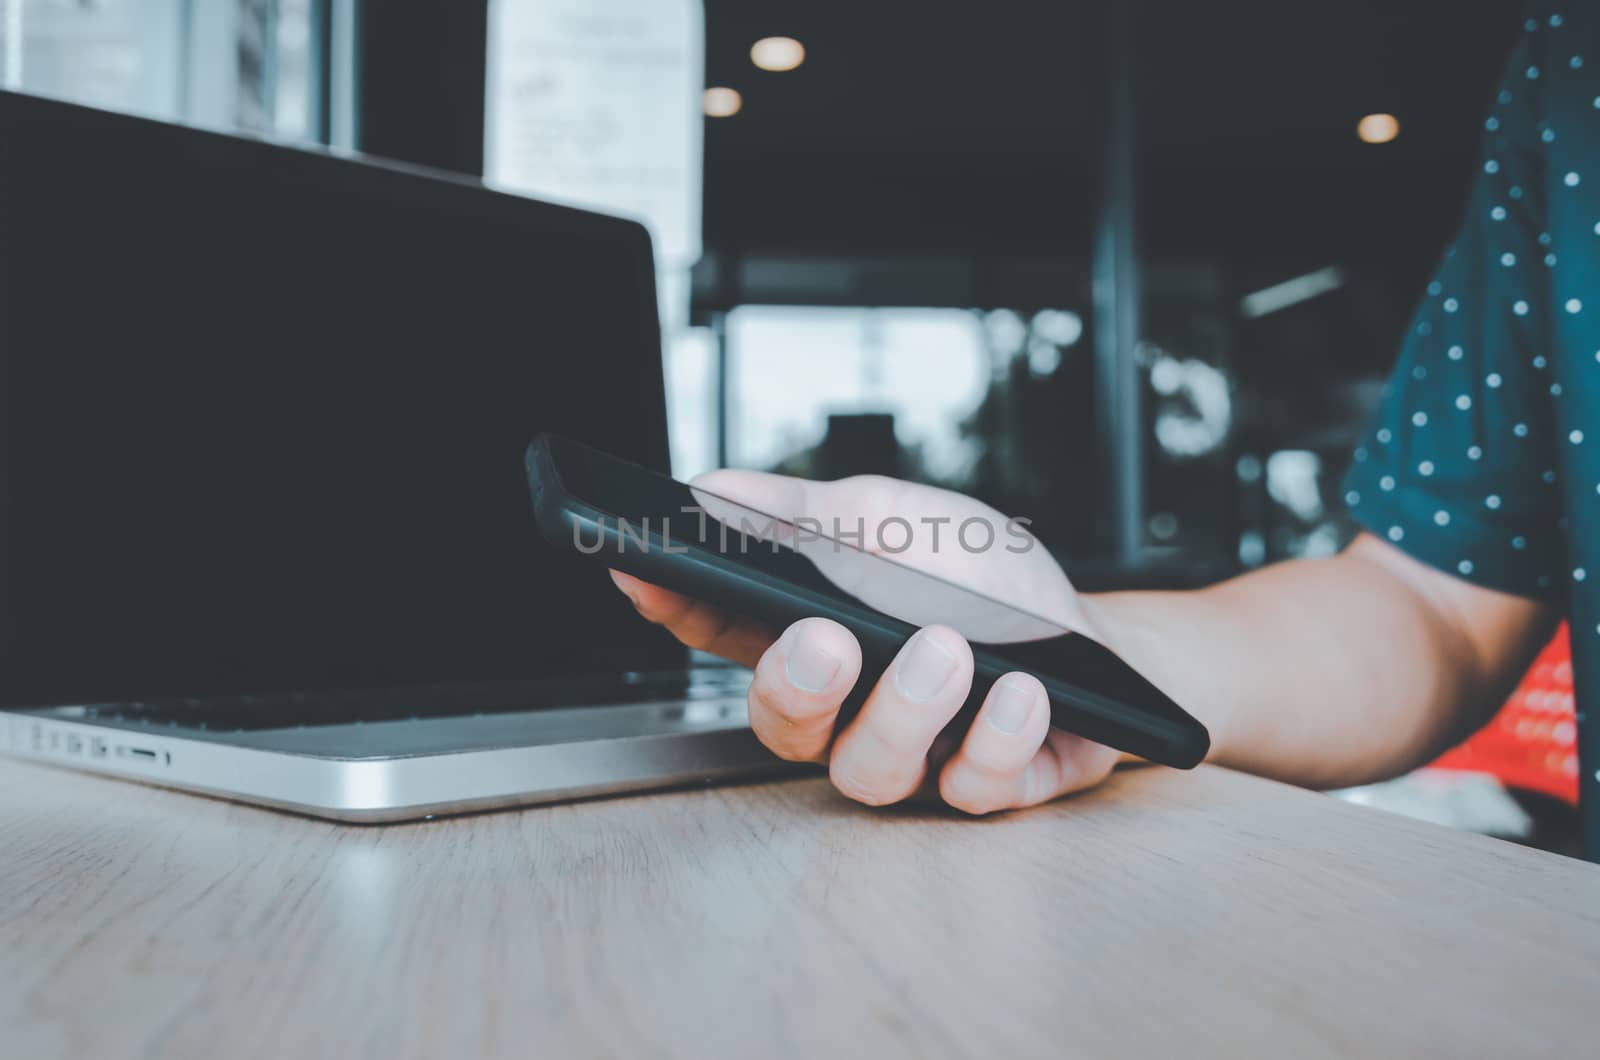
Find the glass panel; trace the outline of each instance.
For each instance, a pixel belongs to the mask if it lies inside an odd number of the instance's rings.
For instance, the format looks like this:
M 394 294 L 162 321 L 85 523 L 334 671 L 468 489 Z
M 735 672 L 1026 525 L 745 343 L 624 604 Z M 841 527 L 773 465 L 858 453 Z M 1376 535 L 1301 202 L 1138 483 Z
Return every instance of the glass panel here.
M 221 128 L 238 128 L 289 140 L 316 140 L 319 91 L 312 0 L 81 0 L 0 0 L 0 85 L 100 107 Z
M 867 473 L 911 479 L 977 496 L 1008 515 L 1027 517 L 1050 548 L 1064 554 L 1086 554 L 1095 528 L 1093 444 L 1093 364 L 1081 313 L 1063 308 L 1029 312 L 952 309 L 741 306 L 728 315 L 730 464 L 822 479 Z
M 0 89 L 15 89 L 20 87 L 20 75 L 20 30 L 21 0 L 0 0 Z
M 1108 532 L 1093 350 L 1087 308 L 1069 302 L 1045 309 L 868 308 L 744 305 L 727 314 L 730 386 L 728 428 L 730 464 L 823 479 L 873 472 L 969 493 L 1007 514 L 1029 518 L 1039 536 L 1058 554 L 1079 563 L 1103 557 Z M 1233 490 L 1232 456 L 1237 418 L 1227 359 L 1228 336 L 1215 275 L 1206 269 L 1154 269 L 1146 288 L 1145 340 L 1138 352 L 1145 397 L 1146 552 L 1152 563 L 1207 572 L 1233 565 L 1237 546 L 1232 505 L 1216 501 Z
M 20 46 L 10 49 L 19 69 L 11 73 L 9 80 L 24 90 L 115 109 L 171 118 L 179 108 L 182 84 L 178 59 L 182 41 L 182 0 L 7 0 L 10 27 L 19 34 Z
M 311 0 L 238 0 L 235 124 L 240 128 L 289 140 L 312 139 L 315 134 L 314 68 Z
M 710 328 L 687 327 L 668 333 L 665 339 L 666 384 L 672 469 L 675 477 L 686 480 L 717 467 L 717 397 L 715 338 Z
M 990 388 L 992 371 L 981 317 L 967 310 L 744 306 L 728 315 L 732 399 L 730 403 L 730 458 L 735 464 L 828 478 L 857 473 L 882 473 L 942 484 L 961 484 L 970 478 L 980 451 L 963 426 L 978 410 Z

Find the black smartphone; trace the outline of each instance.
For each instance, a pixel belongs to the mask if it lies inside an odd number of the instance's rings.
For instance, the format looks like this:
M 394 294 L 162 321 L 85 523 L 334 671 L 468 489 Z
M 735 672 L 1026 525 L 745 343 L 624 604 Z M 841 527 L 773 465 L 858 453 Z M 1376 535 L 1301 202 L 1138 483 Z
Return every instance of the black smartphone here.
M 859 641 L 864 656 L 861 686 L 868 687 L 921 625 L 939 621 L 964 634 L 972 645 L 976 672 L 972 693 L 959 716 L 970 720 L 993 682 L 1011 670 L 1034 674 L 1047 689 L 1054 726 L 1162 764 L 1189 769 L 1202 761 L 1210 745 L 1205 727 L 1107 648 L 1048 619 L 1008 605 L 881 554 L 867 551 L 815 527 L 761 512 L 584 445 L 546 433 L 533 440 L 526 453 L 526 466 L 539 532 L 554 546 L 581 553 L 628 574 L 781 629 L 803 618 L 820 615 L 844 625 Z

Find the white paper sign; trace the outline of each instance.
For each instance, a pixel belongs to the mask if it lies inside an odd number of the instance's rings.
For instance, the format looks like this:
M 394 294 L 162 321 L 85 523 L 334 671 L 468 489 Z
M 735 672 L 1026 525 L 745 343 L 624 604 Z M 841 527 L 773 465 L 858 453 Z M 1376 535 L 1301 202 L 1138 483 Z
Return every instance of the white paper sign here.
M 485 153 L 485 180 L 504 189 L 642 220 L 651 229 L 660 268 L 679 270 L 700 256 L 704 15 L 701 0 L 492 0 L 489 16 Z

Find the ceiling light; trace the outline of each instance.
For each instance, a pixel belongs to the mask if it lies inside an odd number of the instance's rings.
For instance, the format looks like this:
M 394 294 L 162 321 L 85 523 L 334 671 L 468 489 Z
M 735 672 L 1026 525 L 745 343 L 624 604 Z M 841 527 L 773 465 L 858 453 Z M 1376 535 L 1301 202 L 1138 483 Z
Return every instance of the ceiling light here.
M 752 45 L 750 54 L 752 62 L 759 68 L 767 71 L 782 72 L 793 70 L 800 66 L 805 60 L 805 49 L 799 41 L 788 37 L 776 36 L 760 39 Z
M 742 95 L 731 87 L 708 87 L 703 93 L 703 108 L 706 115 L 713 118 L 725 118 L 735 116 L 742 109 Z
M 1346 280 L 1344 271 L 1338 265 L 1331 265 L 1248 294 L 1241 299 L 1240 310 L 1246 318 L 1257 319 L 1342 287 Z
M 1398 136 L 1400 127 L 1394 115 L 1386 113 L 1374 113 L 1362 117 L 1357 126 L 1357 135 L 1364 142 L 1371 144 L 1380 144 L 1392 141 Z

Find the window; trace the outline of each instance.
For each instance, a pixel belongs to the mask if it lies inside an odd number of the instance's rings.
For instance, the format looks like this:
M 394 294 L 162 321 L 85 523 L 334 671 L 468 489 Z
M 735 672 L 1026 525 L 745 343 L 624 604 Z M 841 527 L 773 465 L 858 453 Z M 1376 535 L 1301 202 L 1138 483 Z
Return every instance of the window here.
M 321 140 L 321 64 L 317 28 L 325 6 L 340 0 L 141 0 L 0 0 L 0 86 L 153 117 L 225 129 L 240 129 L 288 140 Z
M 1079 313 L 1056 308 L 1025 312 L 1006 309 L 818 307 L 745 304 L 728 311 L 724 319 L 728 367 L 725 431 L 729 464 L 822 479 L 869 473 L 912 479 L 974 495 L 1000 510 L 1032 519 L 1043 541 L 1064 554 L 1083 551 L 1094 530 L 1091 463 L 1078 457 L 1092 451 L 1092 359 Z
M 974 415 L 990 389 L 991 369 L 980 315 L 959 309 L 742 306 L 729 314 L 727 324 L 730 360 L 729 457 L 733 464 L 823 475 L 871 471 L 906 474 L 929 481 L 957 483 L 967 480 L 976 460 L 976 442 L 960 426 Z

